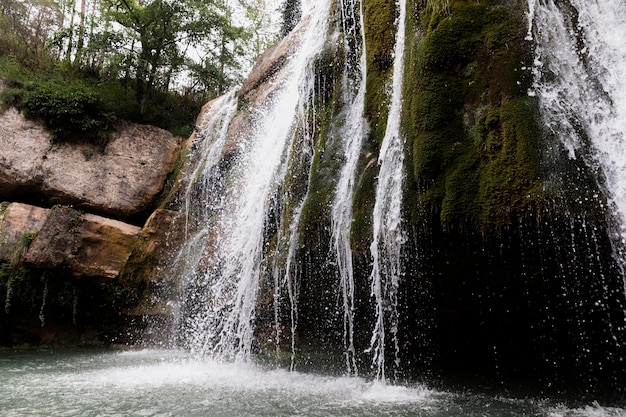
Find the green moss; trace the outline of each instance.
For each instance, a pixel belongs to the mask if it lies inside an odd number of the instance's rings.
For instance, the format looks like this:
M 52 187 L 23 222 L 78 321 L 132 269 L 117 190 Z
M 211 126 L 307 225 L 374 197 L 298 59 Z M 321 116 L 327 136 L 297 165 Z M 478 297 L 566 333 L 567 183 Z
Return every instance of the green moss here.
M 333 129 L 329 123 L 331 111 L 319 113 L 324 124 L 317 139 L 309 180 L 309 188 L 306 201 L 302 211 L 301 224 L 304 233 L 300 233 L 301 238 L 306 240 L 308 245 L 318 247 L 312 240 L 315 235 L 310 233 L 322 230 L 330 218 L 330 209 L 336 185 L 337 174 L 340 168 L 336 155 L 340 152 L 340 141 L 329 132 Z
M 10 204 L 10 202 L 4 201 L 0 203 L 0 218 L 3 218 Z
M 376 188 L 376 177 L 378 173 L 378 168 L 376 154 L 370 151 L 369 157 L 361 161 L 361 165 L 357 171 L 361 175 L 356 179 L 355 188 L 355 192 L 353 202 L 353 222 L 351 226 L 350 241 L 354 253 L 367 253 L 369 256 L 369 249 L 370 243 L 373 239 L 373 230 L 372 215 L 375 202 Z
M 387 85 L 390 81 L 393 68 L 393 55 L 395 40 L 395 23 L 397 11 L 394 2 L 379 0 L 365 2 L 364 15 L 365 38 L 367 55 L 366 64 L 368 69 L 366 83 L 365 115 L 372 128 L 372 140 L 380 143 L 384 137 L 388 110 L 389 97 Z
M 290 226 L 294 210 L 306 193 L 306 199 L 301 214 L 299 235 L 314 251 L 323 244 L 315 240 L 330 221 L 330 211 L 341 161 L 337 156 L 340 152 L 341 141 L 336 134 L 339 124 L 336 115 L 341 113 L 342 98 L 341 79 L 343 66 L 336 63 L 342 58 L 343 53 L 335 49 L 335 45 L 331 45 L 323 52 L 315 64 L 316 84 L 315 102 L 310 110 L 306 122 L 308 127 L 300 126 L 295 135 L 313 134 L 313 138 L 297 137 L 295 143 L 306 144 L 312 140 L 313 152 L 310 172 L 307 168 L 309 161 L 302 160 L 310 157 L 307 150 L 300 149 L 295 152 L 289 168 L 292 175 L 287 176 L 286 186 L 288 199 L 284 203 L 283 223 L 286 228 Z M 285 235 L 289 232 L 284 230 Z
M 531 209 L 538 203 L 541 178 L 539 159 L 536 105 L 526 94 L 531 77 L 520 69 L 531 59 L 530 45 L 523 41 L 524 20 L 521 10 L 494 4 L 499 2 L 451 1 L 447 14 L 418 2 L 414 3 L 414 13 L 409 16 L 408 33 L 423 32 L 423 40 L 408 37 L 405 82 L 404 128 L 412 164 L 410 172 L 408 203 L 415 222 L 426 213 L 437 212 L 444 227 L 471 226 L 485 232 L 507 226 L 512 217 Z
M 483 159 L 483 169 L 484 173 L 481 177 L 479 193 L 478 197 L 483 207 L 479 221 L 483 224 L 489 224 L 496 223 L 507 217 L 512 212 L 521 212 L 533 208 L 541 194 L 541 179 L 539 158 L 537 154 L 538 142 L 538 128 L 535 123 L 537 119 L 536 110 L 530 100 L 518 99 L 505 102 L 499 108 L 497 120 L 493 115 L 486 118 L 484 123 L 488 124 L 483 131 L 488 136 L 484 138 Z

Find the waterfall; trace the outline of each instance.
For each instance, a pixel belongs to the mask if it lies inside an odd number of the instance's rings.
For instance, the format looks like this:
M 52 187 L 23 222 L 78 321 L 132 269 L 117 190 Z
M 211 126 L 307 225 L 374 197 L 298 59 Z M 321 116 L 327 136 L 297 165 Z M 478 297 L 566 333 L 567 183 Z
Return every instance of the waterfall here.
M 624 248 L 626 241 L 626 43 L 626 2 L 610 0 L 570 0 L 565 2 L 550 0 L 543 1 L 529 0 L 529 40 L 534 39 L 536 44 L 535 75 L 535 85 L 530 94 L 538 96 L 546 125 L 560 140 L 569 153 L 570 158 L 580 158 L 598 174 L 601 188 L 605 188 L 615 219 L 608 219 L 615 224 L 613 240 L 615 254 L 623 270 L 626 259 Z
M 366 75 L 366 53 L 363 26 L 363 6 L 361 1 L 357 3 L 353 0 L 344 0 L 341 6 L 343 14 L 342 18 L 344 37 L 344 47 L 347 53 L 354 53 L 358 57 L 358 67 L 353 76 L 350 60 L 346 59 L 343 83 L 344 103 L 348 107 L 345 125 L 341 132 L 343 150 L 345 162 L 340 173 L 335 193 L 332 210 L 332 226 L 333 244 L 339 272 L 344 322 L 344 352 L 348 374 L 357 374 L 354 343 L 354 303 L 355 289 L 352 253 L 350 242 L 350 233 L 353 216 L 353 204 L 356 172 L 365 134 L 366 124 L 363 116 L 365 99 Z M 351 47 L 350 41 L 359 40 L 356 50 Z M 358 6 L 358 16 L 353 15 Z
M 39 312 L 39 316 L 38 317 L 40 321 L 41 325 L 41 327 L 44 327 L 45 323 L 45 314 L 46 304 L 48 296 L 48 288 L 49 280 L 46 272 L 44 272 L 41 278 L 41 280 L 44 286 L 43 289 L 42 297 L 42 301 Z
M 407 239 L 402 228 L 402 190 L 404 175 L 403 167 L 404 161 L 404 143 L 400 133 L 400 121 L 402 102 L 402 87 L 403 83 L 406 5 L 405 0 L 400 0 L 398 4 L 399 12 L 394 52 L 393 87 L 386 129 L 379 156 L 379 172 L 373 216 L 373 241 L 371 245 L 373 264 L 371 275 L 371 289 L 375 302 L 375 311 L 376 317 L 369 350 L 373 353 L 373 359 L 378 379 L 385 380 L 385 352 L 388 336 L 393 344 L 395 366 L 399 365 L 398 314 L 398 289 L 402 273 L 400 250 Z
M 319 2 L 310 1 L 303 4 L 303 15 L 308 17 L 305 28 L 300 32 L 296 51 L 287 61 L 285 69 L 275 93 L 266 105 L 252 110 L 252 129 L 246 137 L 233 137 L 228 128 L 237 110 L 238 98 L 232 93 L 214 102 L 208 112 L 204 130 L 198 135 L 204 139 L 197 152 L 200 160 L 191 178 L 186 194 L 186 212 L 194 214 L 186 222 L 186 241 L 175 262 L 183 277 L 181 310 L 178 322 L 184 333 L 181 337 L 195 353 L 246 359 L 251 353 L 258 288 L 264 256 L 264 234 L 268 217 L 280 198 L 279 192 L 288 172 L 288 162 L 296 129 L 305 125 L 301 120 L 309 109 L 305 103 L 312 99 L 314 80 L 312 64 L 324 45 L 327 32 L 329 5 L 327 1 Z M 296 304 L 294 286 L 289 285 L 292 304 Z M 286 274 L 291 273 L 288 265 Z

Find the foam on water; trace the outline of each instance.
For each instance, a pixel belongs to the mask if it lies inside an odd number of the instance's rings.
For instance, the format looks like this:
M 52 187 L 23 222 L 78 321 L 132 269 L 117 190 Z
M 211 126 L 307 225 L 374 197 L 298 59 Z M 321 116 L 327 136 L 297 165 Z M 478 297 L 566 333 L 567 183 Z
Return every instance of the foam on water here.
M 422 388 L 392 387 L 370 382 L 360 378 L 344 377 L 329 377 L 303 374 L 280 369 L 266 369 L 253 364 L 239 362 L 233 363 L 193 358 L 182 352 L 148 350 L 139 352 L 66 355 L 44 354 L 48 361 L 44 367 L 31 368 L 27 360 L 1 367 L 0 407 L 4 410 L 3 416 L 43 415 L 97 415 L 102 416 L 131 415 L 289 415 L 299 410 L 310 410 L 309 415 L 333 415 L 332 410 L 398 404 L 428 403 L 431 392 Z
M 451 417 L 483 416 L 488 417 L 514 416 L 577 417 L 614 417 L 626 415 L 624 409 L 607 407 L 597 404 L 574 408 L 531 400 L 437 391 L 417 385 L 410 386 L 392 385 L 357 377 L 340 377 L 305 374 L 239 362 L 223 362 L 192 357 L 187 352 L 175 351 L 145 350 L 131 352 L 79 351 L 0 352 L 0 413 L 3 417 L 42 416 L 254 416 L 394 416 Z

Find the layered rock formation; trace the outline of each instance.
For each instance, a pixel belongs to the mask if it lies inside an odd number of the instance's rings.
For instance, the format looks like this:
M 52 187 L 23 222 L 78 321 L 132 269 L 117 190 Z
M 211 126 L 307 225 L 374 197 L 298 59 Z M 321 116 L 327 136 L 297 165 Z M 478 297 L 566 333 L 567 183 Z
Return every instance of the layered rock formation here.
M 16 109 L 10 108 L 0 115 L 0 198 L 2 202 L 0 214 L 0 298 L 4 301 L 5 333 L 13 335 L 8 339 L 0 340 L 0 345 L 52 343 L 56 344 L 97 343 L 99 335 L 110 341 L 113 335 L 105 337 L 91 325 L 106 326 L 120 324 L 124 307 L 134 315 L 139 314 L 136 305 L 148 297 L 145 293 L 154 270 L 165 257 L 154 258 L 153 254 L 165 243 L 163 228 L 168 226 L 167 210 L 157 209 L 158 200 L 165 189 L 168 176 L 173 174 L 180 157 L 181 139 L 159 128 L 121 122 L 110 132 L 105 146 L 77 141 L 53 143 L 48 132 L 38 123 L 26 119 Z M 70 287 L 76 302 L 80 293 L 89 294 L 90 302 L 81 308 L 73 307 L 84 320 L 59 316 L 59 311 L 67 310 L 69 302 L 65 293 Z M 54 321 L 40 331 L 35 328 L 41 325 L 32 316 L 38 303 L 53 311 Z M 97 307 L 111 310 L 99 317 L 92 309 Z M 100 321 L 105 316 L 109 317 L 109 324 Z M 161 225 L 155 225 L 154 218 L 161 219 Z M 90 338 L 80 335 L 89 330 Z M 45 308 L 41 307 L 41 317 L 45 317 Z M 54 277 L 55 285 L 50 284 L 50 277 Z

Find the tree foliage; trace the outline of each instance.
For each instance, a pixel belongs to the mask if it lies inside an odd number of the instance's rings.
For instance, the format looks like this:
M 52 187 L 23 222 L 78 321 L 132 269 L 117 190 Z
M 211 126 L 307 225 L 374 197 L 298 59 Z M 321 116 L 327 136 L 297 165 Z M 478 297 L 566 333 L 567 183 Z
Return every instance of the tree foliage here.
M 0 0 L 0 75 L 12 90 L 2 93 L 5 102 L 20 106 L 32 115 L 42 116 L 43 108 L 35 109 L 33 103 L 41 104 L 44 97 L 52 99 L 52 90 L 57 89 L 54 99 L 64 99 L 68 105 L 82 88 L 84 97 L 95 94 L 104 107 L 104 112 L 141 122 L 152 123 L 171 130 L 190 129 L 201 105 L 241 81 L 242 56 L 255 57 L 268 45 L 268 35 L 262 30 L 269 20 L 265 12 L 254 7 L 262 7 L 266 0 L 239 0 L 248 20 L 255 23 L 245 28 L 234 23 L 233 12 L 224 0 Z M 65 87 L 73 89 L 74 95 L 68 95 Z M 173 121 L 175 116 L 186 120 Z M 79 122 L 83 127 L 89 122 Z
M 104 104 L 98 95 L 91 90 L 80 85 L 74 84 L 42 83 L 25 93 L 21 103 L 27 116 L 32 118 L 41 119 L 52 134 L 54 140 L 63 140 L 75 136 L 98 142 L 101 138 L 101 132 L 105 130 L 112 117 L 106 112 Z

